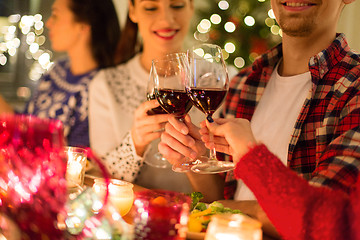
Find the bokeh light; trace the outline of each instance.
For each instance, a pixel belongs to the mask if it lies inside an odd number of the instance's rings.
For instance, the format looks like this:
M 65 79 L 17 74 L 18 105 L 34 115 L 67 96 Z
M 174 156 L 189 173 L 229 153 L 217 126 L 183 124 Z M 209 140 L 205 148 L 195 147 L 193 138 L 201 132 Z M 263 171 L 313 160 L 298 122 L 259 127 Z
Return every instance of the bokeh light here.
M 227 10 L 229 7 L 229 3 L 227 1 L 223 0 L 222 0 L 220 1 L 219 1 L 218 5 L 221 10 Z

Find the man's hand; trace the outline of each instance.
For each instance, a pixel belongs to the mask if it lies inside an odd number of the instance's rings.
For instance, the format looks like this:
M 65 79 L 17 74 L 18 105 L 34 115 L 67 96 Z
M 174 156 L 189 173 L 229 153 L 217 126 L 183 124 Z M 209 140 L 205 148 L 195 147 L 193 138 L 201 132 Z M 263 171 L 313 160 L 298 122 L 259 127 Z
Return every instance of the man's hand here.
M 232 156 L 235 163 L 249 150 L 249 146 L 256 144 L 256 141 L 251 129 L 250 123 L 248 120 L 239 118 L 229 119 L 223 119 L 214 119 L 214 123 L 209 123 L 208 121 L 204 121 L 201 123 L 201 127 L 200 133 L 202 136 L 201 138 L 207 148 L 211 148 L 215 146 L 216 151 L 225 153 Z M 209 134 L 209 130 L 214 136 L 214 137 L 212 142 Z

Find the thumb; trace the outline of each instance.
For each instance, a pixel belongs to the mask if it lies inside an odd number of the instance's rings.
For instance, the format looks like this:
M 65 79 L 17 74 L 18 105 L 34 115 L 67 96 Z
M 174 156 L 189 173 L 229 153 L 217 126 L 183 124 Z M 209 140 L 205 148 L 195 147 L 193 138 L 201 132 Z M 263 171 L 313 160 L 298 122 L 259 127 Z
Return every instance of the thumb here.
M 206 122 L 205 120 L 206 126 L 209 130 L 210 132 L 215 133 L 218 128 L 220 125 L 213 120 L 211 119 L 212 121 L 207 120 Z

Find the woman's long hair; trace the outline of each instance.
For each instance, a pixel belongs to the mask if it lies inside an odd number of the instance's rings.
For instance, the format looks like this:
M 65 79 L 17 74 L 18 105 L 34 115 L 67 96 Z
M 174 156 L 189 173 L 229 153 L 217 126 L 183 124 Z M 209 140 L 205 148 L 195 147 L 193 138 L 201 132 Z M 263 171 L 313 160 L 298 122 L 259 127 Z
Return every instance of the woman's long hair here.
M 126 62 L 130 59 L 135 56 L 135 54 L 140 50 L 138 50 L 140 43 L 139 45 L 138 38 L 138 25 L 130 20 L 130 19 L 128 14 L 127 19 L 125 25 L 122 31 L 122 36 L 118 45 L 117 51 L 115 55 L 115 60 L 117 64 L 125 63 Z
M 132 22 L 130 18 L 128 12 L 126 22 L 122 32 L 122 36 L 118 45 L 117 52 L 115 56 L 115 61 L 119 64 L 127 62 L 130 59 L 135 56 L 136 53 L 140 51 L 142 47 L 138 40 L 138 27 L 137 23 Z M 135 0 L 131 0 L 131 4 L 133 5 L 135 4 Z
M 116 64 L 115 57 L 116 51 L 122 34 L 121 33 L 118 16 L 112 0 L 70 0 L 70 10 L 74 13 L 76 21 L 86 23 L 91 26 L 91 50 L 94 58 L 100 68 L 113 66 Z

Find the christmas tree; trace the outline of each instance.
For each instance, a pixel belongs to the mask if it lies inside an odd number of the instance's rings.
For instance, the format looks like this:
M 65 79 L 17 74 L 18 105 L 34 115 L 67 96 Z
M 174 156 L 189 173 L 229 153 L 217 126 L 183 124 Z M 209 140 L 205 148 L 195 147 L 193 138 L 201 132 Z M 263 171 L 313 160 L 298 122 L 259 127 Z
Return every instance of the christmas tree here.
M 233 65 L 238 68 L 242 68 L 252 63 L 255 59 L 258 56 L 281 41 L 281 31 L 275 20 L 270 4 L 269 0 L 217 0 L 213 1 L 206 1 L 195 14 L 199 17 L 198 24 L 193 28 L 194 37 L 197 41 L 217 44 L 225 50 L 223 52 L 226 59 L 227 64 Z

